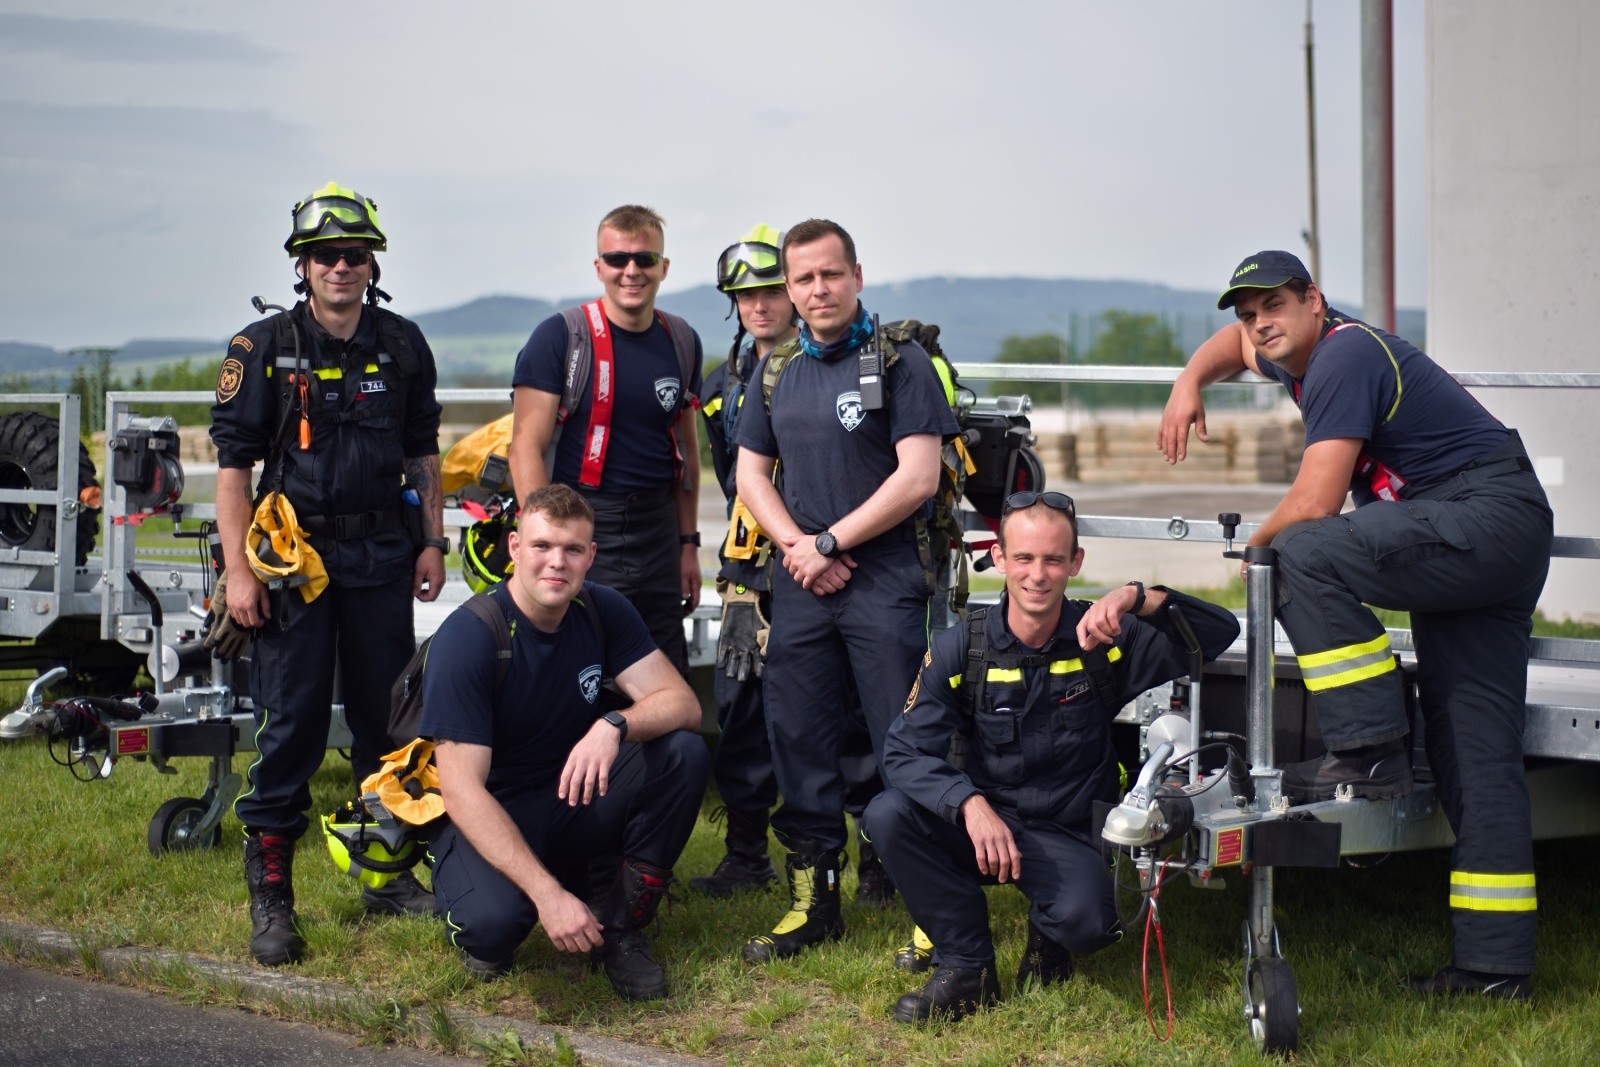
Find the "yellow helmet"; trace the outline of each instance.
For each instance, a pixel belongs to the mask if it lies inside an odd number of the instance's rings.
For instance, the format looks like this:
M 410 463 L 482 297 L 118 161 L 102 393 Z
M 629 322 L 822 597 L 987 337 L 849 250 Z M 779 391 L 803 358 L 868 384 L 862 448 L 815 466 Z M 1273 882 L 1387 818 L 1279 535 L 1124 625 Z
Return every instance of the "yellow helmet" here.
M 785 232 L 762 223 L 748 231 L 740 240 L 723 251 L 717 263 L 717 288 L 724 293 L 732 293 L 739 290 L 785 284 L 780 253 Z
M 516 529 L 516 517 L 502 514 L 474 524 L 464 532 L 461 539 L 462 575 L 474 593 L 480 593 L 505 580 L 514 570 L 514 560 L 510 553 L 509 534 Z
M 351 801 L 320 819 L 329 853 L 339 870 L 375 889 L 380 888 L 401 873 L 411 869 L 422 859 L 423 849 L 412 826 L 390 820 L 391 825 L 381 825 L 362 801 Z
M 292 231 L 284 246 L 291 257 L 298 257 L 307 245 L 324 240 L 357 238 L 370 241 L 372 251 L 381 252 L 387 249 L 386 236 L 379 223 L 375 202 L 348 188 L 329 182 L 292 207 Z

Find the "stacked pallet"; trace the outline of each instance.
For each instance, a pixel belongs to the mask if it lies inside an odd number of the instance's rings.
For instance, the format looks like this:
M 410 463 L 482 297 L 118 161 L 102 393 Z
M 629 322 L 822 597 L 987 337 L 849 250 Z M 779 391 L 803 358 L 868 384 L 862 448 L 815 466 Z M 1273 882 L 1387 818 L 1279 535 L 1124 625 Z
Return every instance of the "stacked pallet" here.
M 1079 466 L 1077 452 L 1077 435 L 1072 433 L 1044 432 L 1037 434 L 1035 449 L 1043 464 L 1048 478 L 1052 480 L 1077 480 L 1079 476 Z
M 1298 469 L 1303 434 L 1297 421 L 1292 426 L 1276 415 L 1239 414 L 1214 417 L 1208 421 L 1208 443 L 1191 436 L 1186 460 L 1180 464 L 1168 464 L 1156 447 L 1158 421 L 1097 424 L 1079 433 L 1076 452 L 1079 481 L 1104 484 L 1173 483 L 1251 484 L 1291 482 Z

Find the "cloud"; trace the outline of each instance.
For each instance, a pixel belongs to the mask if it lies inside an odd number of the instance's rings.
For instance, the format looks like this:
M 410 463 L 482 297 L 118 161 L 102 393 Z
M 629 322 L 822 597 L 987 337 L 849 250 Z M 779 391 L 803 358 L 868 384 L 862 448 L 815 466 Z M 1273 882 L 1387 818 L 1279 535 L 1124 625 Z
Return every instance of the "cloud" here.
M 8 146 L 6 163 L 0 170 L 11 170 L 20 164 L 126 166 L 140 162 L 170 168 L 175 154 L 197 153 L 238 165 L 267 152 L 286 150 L 308 135 L 304 127 L 261 111 L 243 111 L 171 106 L 49 104 L 0 99 L 0 142 Z
M 15 53 L 47 53 L 86 63 L 108 63 L 178 64 L 187 63 L 268 64 L 277 62 L 282 54 L 235 34 L 203 30 L 194 30 L 119 19 L 77 19 L 25 14 L 0 14 L 0 51 Z

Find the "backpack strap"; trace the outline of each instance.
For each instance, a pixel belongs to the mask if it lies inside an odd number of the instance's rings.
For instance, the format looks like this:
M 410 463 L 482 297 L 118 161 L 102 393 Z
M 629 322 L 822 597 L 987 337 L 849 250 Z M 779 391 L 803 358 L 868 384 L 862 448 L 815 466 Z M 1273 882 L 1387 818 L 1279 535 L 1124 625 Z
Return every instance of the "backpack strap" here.
M 563 432 L 564 425 L 588 386 L 593 362 L 592 340 L 583 306 L 561 309 L 567 335 L 564 383 L 556 415 L 556 422 L 544 458 L 547 475 L 553 471 L 557 448 Z
M 512 630 L 503 610 L 486 591 L 473 595 L 463 606 L 487 626 L 495 639 L 496 657 L 494 685 L 493 692 L 498 693 L 508 672 L 512 657 Z
M 971 720 L 983 699 L 986 688 L 988 661 L 988 648 L 986 624 L 988 607 L 974 609 L 968 613 L 965 622 L 966 642 L 965 665 L 960 685 L 960 703 L 964 720 Z
M 792 359 L 801 352 L 798 339 L 791 339 L 773 350 L 766 356 L 761 365 L 761 387 L 764 406 L 770 412 L 773 392 L 784 371 Z
M 1109 718 L 1117 714 L 1122 705 L 1118 699 L 1120 691 L 1114 677 L 1106 648 L 1100 644 L 1093 649 L 1080 651 L 1080 659 L 1091 686 Z
M 667 328 L 678 360 L 680 372 L 680 397 L 686 397 L 692 407 L 698 409 L 698 396 L 690 389 L 695 367 L 696 334 L 686 320 L 679 316 L 657 309 L 656 316 Z M 693 490 L 691 462 L 698 464 L 698 457 L 687 457 L 677 434 L 676 415 L 669 431 L 680 485 L 686 491 Z

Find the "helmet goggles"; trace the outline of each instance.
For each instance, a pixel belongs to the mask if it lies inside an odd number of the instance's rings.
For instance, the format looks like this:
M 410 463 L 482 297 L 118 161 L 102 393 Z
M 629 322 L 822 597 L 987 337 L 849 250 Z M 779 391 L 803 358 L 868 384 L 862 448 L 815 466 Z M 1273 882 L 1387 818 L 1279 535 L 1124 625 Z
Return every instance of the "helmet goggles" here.
M 298 203 L 293 210 L 293 228 L 285 248 L 295 254 L 299 246 L 312 241 L 342 238 L 362 238 L 374 242 L 374 251 L 386 250 L 386 239 L 375 218 L 375 204 L 357 194 L 353 197 L 338 195 L 321 195 Z
M 717 266 L 717 282 L 719 290 L 726 292 L 739 289 L 782 284 L 785 280 L 778 247 L 768 243 L 752 241 L 742 241 L 726 248 L 719 258 Z

